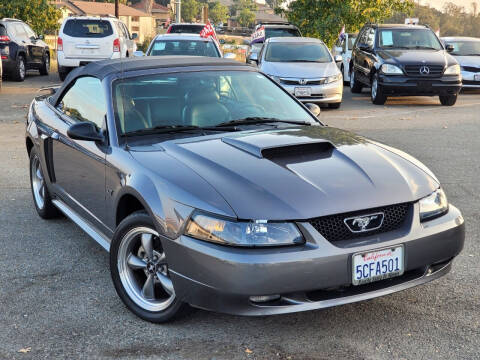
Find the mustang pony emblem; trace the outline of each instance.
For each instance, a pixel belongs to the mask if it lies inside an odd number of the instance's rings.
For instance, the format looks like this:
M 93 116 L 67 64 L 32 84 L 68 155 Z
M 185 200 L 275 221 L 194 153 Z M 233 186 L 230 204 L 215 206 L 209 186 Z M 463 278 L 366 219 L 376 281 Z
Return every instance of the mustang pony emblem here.
M 350 231 L 355 232 L 363 232 L 375 230 L 381 227 L 383 223 L 384 217 L 384 213 L 382 212 L 360 216 L 345 218 L 344 221 L 345 225 L 349 228 Z

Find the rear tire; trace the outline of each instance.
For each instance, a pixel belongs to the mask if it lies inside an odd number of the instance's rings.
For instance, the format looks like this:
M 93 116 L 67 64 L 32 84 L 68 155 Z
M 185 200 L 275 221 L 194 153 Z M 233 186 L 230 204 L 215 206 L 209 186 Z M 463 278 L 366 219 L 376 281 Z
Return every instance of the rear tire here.
M 13 75 L 13 78 L 15 81 L 22 82 L 25 80 L 26 72 L 26 68 L 25 59 L 22 54 L 17 57 L 17 59 Z
M 185 312 L 190 307 L 177 298 L 170 277 L 168 267 L 168 259 L 163 249 L 160 238 L 149 215 L 144 211 L 137 211 L 126 218 L 118 225 L 112 240 L 110 250 L 110 269 L 113 282 L 117 293 L 128 309 L 144 320 L 156 323 L 162 323 L 167 322 Z
M 57 217 L 60 215 L 59 211 L 53 204 L 45 180 L 45 174 L 42 168 L 40 158 L 35 148 L 32 148 L 30 155 L 30 182 L 34 205 L 39 216 L 44 219 L 49 219 Z
M 61 81 L 64 81 L 70 71 L 70 68 L 61 66 L 58 66 L 58 71 L 59 77 Z
M 361 93 L 363 86 L 363 85 L 356 80 L 356 75 L 355 70 L 351 70 L 350 73 L 350 87 L 351 93 Z
M 441 104 L 444 106 L 454 106 L 457 100 L 457 94 L 456 94 L 454 95 L 439 96 Z
M 48 53 L 45 53 L 44 55 L 43 62 L 40 68 L 39 69 L 40 75 L 45 76 L 49 74 L 50 68 L 50 57 Z
M 387 99 L 387 96 L 386 96 L 382 87 L 379 83 L 378 75 L 379 74 L 375 73 L 372 80 L 371 89 L 371 100 L 373 104 L 378 105 L 384 105 Z

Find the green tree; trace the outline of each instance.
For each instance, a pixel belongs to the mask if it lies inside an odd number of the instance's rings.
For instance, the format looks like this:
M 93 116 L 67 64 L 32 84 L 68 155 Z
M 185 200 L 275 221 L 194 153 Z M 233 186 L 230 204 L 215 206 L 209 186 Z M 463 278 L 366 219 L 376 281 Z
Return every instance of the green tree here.
M 61 11 L 54 6 L 49 0 L 0 0 L 0 16 L 3 17 L 14 18 L 19 19 L 29 24 L 36 33 L 42 34 L 46 31 L 52 31 L 58 29 L 60 25 L 58 21 L 61 17 Z
M 196 0 L 182 0 L 181 3 L 181 14 L 182 18 L 184 21 L 189 22 L 197 18 L 200 13 L 201 7 L 200 3 Z
M 222 23 L 226 22 L 229 16 L 229 11 L 228 7 L 222 4 L 217 0 L 217 1 L 209 3 L 209 17 L 214 24 Z
M 244 8 L 242 9 L 241 9 L 237 16 L 237 22 L 243 27 L 248 27 L 252 26 L 255 22 L 255 12 L 254 12 L 248 8 Z
M 237 22 L 242 26 L 250 26 L 254 24 L 255 20 L 255 13 L 257 10 L 257 4 L 252 0 L 234 0 L 233 4 L 230 7 L 230 13 L 232 16 L 236 16 Z
M 358 31 L 365 23 L 372 22 L 381 22 L 385 19 L 390 17 L 396 12 L 409 13 L 413 8 L 414 3 L 410 0 L 300 0 L 296 0 L 289 3 L 286 9 L 282 10 L 277 8 L 277 12 L 283 12 L 289 21 L 293 23 L 299 27 L 303 35 L 322 39 L 328 46 L 332 46 L 336 39 L 343 25 L 346 25 L 346 30 L 350 32 Z

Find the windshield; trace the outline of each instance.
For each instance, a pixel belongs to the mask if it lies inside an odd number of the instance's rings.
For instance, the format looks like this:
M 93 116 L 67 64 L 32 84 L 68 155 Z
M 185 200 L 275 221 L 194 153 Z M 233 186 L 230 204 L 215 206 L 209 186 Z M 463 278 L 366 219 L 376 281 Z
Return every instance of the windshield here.
M 454 49 L 451 53 L 452 55 L 463 56 L 480 56 L 480 41 L 448 41 L 447 44 L 451 45 L 455 48 Z
M 425 49 L 442 50 L 443 48 L 440 42 L 433 32 L 429 29 L 388 29 L 380 31 L 379 40 L 379 48 L 396 49 Z
M 266 28 L 265 31 L 265 39 L 267 39 L 273 37 L 301 37 L 301 35 L 298 29 L 294 28 Z
M 332 60 L 331 56 L 327 48 L 324 44 L 316 43 L 279 43 L 275 42 L 268 45 L 265 55 L 265 60 L 269 62 L 317 62 L 322 63 L 331 62 Z
M 104 20 L 86 19 L 72 19 L 67 21 L 64 27 L 63 32 L 65 34 L 72 37 L 79 37 L 100 38 L 109 36 L 113 34 L 113 30 L 109 21 Z
M 174 55 L 204 56 L 213 57 L 221 57 L 215 46 L 212 40 L 156 40 L 153 44 L 148 54 L 147 55 L 155 56 Z
M 249 71 L 203 71 L 141 76 L 115 81 L 113 91 L 117 121 L 120 129 L 120 134 L 157 127 L 168 126 L 195 126 L 202 127 L 215 126 L 233 120 L 237 120 L 253 117 L 261 117 L 276 118 L 280 120 L 315 122 L 310 114 L 273 82 L 260 73 Z

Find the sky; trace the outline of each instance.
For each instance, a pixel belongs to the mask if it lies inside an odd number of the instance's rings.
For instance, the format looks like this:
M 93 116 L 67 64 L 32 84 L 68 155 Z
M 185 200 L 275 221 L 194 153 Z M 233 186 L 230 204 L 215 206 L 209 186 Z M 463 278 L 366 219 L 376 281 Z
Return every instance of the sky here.
M 476 1 L 479 5 L 480 8 L 480 1 L 478 0 L 419 0 L 421 1 L 415 0 L 416 2 L 420 2 L 421 5 L 427 5 L 427 4 L 440 10 L 442 10 L 443 7 L 445 3 L 450 2 L 451 2 L 457 5 L 463 6 L 468 10 L 466 11 L 470 11 L 472 1 Z

